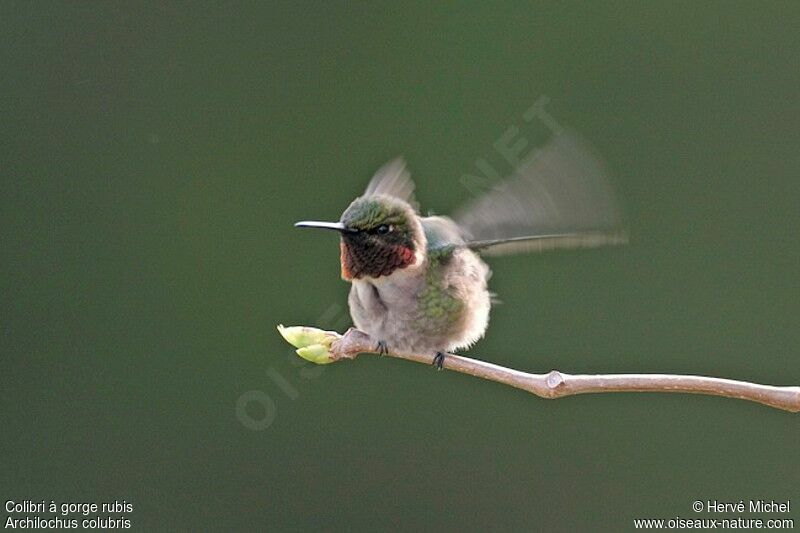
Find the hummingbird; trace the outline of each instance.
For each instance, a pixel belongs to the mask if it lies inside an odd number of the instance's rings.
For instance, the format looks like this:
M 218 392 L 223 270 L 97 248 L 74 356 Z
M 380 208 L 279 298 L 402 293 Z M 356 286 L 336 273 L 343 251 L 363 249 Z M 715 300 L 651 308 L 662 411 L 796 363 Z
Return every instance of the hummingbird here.
M 415 187 L 402 157 L 383 165 L 371 178 L 364 194 L 353 200 L 336 222 L 300 221 L 294 226 L 332 230 L 340 235 L 341 278 L 351 283 L 348 302 L 353 325 L 377 341 L 376 351 L 383 355 L 390 349 L 416 353 L 430 353 L 434 367 L 442 370 L 447 353 L 468 348 L 485 335 L 494 298 L 488 284 L 492 272 L 483 257 L 506 254 L 621 244 L 627 241 L 617 203 L 601 161 L 584 140 L 566 130 L 550 139 L 545 145 L 531 154 L 510 176 L 483 190 L 452 216 L 421 216 L 414 195 Z

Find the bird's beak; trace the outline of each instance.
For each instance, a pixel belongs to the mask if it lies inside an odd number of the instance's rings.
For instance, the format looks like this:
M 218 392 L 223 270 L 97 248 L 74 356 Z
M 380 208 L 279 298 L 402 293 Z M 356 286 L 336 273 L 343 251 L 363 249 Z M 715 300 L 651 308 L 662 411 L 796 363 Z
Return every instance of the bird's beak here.
M 342 233 L 357 233 L 358 230 L 346 227 L 345 225 L 340 222 L 331 222 L 309 221 L 301 221 L 294 224 L 295 227 L 305 227 L 326 229 L 338 231 Z

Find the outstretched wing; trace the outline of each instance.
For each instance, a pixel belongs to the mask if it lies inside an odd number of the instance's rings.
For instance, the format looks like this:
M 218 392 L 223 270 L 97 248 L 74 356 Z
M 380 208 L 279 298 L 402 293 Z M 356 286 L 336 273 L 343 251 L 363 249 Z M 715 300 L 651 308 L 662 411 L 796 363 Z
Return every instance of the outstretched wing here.
M 370 181 L 364 195 L 381 194 L 392 196 L 403 200 L 412 205 L 415 209 L 418 207 L 414 196 L 415 186 L 407 169 L 405 160 L 401 156 L 386 164 L 377 171 Z
M 467 246 L 488 255 L 567 248 L 593 247 L 627 242 L 619 209 L 602 164 L 591 148 L 574 133 L 566 131 L 551 138 L 548 144 L 533 152 L 515 173 L 466 205 L 453 217 L 463 229 Z
M 428 254 L 449 254 L 457 247 L 462 247 L 466 244 L 463 238 L 462 233 L 456 223 L 451 219 L 444 216 L 427 216 L 420 219 L 427 242 L 427 250 Z

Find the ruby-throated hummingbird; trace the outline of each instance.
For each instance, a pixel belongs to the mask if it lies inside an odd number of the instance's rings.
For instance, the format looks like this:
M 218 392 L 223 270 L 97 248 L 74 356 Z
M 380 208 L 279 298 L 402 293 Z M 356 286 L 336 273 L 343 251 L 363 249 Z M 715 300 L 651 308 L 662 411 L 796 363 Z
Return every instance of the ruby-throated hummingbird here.
M 562 131 L 526 160 L 514 174 L 482 193 L 452 217 L 419 215 L 413 195 L 414 186 L 403 160 L 398 158 L 377 171 L 364 193 L 350 204 L 337 222 L 298 221 L 295 226 L 336 230 L 340 235 L 341 277 L 352 284 L 349 296 L 350 313 L 355 326 L 378 341 L 377 349 L 383 353 L 389 349 L 433 355 L 433 363 L 441 370 L 446 352 L 468 348 L 485 334 L 493 297 L 487 286 L 491 271 L 480 255 L 619 244 L 626 241 L 617 206 L 598 157 L 576 135 Z

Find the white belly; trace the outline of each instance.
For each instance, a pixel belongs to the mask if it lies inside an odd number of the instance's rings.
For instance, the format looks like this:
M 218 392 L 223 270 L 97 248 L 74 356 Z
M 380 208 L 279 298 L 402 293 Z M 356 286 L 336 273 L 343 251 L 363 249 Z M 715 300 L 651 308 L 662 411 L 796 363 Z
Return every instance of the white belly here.
M 488 267 L 474 254 L 469 252 L 455 259 L 459 274 L 446 275 L 447 286 L 463 305 L 458 315 L 444 320 L 426 315 L 419 302 L 419 292 L 425 288 L 426 281 L 424 268 L 396 272 L 390 276 L 377 279 L 361 279 L 353 280 L 349 298 L 350 313 L 355 326 L 368 334 L 377 341 L 385 341 L 390 349 L 423 353 L 434 353 L 440 351 L 450 351 L 469 346 L 482 337 L 487 327 L 490 307 L 490 297 L 486 285 Z

